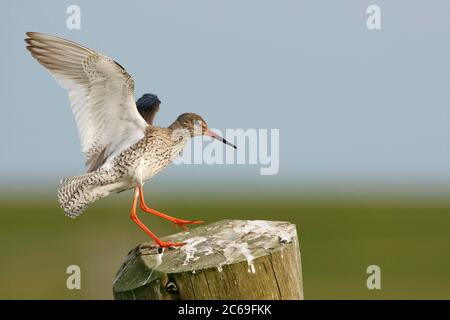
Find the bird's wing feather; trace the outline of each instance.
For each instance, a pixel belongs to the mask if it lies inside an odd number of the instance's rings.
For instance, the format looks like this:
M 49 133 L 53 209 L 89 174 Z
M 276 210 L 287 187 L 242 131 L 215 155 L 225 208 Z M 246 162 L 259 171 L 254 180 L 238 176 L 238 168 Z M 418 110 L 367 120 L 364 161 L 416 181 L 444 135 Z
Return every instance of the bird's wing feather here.
M 79 132 L 82 150 L 85 154 L 87 170 L 94 171 L 110 157 L 116 155 L 121 151 L 140 140 L 144 135 L 147 124 L 137 111 L 134 99 L 134 80 L 123 67 L 109 57 L 62 38 L 29 31 L 25 40 L 28 44 L 27 48 L 35 59 L 47 69 L 68 92 L 70 102 Z

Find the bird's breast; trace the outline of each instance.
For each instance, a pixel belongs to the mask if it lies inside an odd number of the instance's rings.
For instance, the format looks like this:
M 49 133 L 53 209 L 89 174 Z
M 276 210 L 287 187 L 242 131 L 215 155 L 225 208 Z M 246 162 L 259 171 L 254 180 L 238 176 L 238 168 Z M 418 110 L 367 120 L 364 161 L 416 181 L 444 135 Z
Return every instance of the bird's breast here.
M 148 180 L 171 164 L 175 158 L 179 155 L 183 148 L 185 144 L 168 145 L 164 143 L 158 144 L 159 143 L 154 143 L 151 148 L 147 148 L 138 161 L 136 161 L 136 168 L 134 173 L 141 176 L 142 181 Z

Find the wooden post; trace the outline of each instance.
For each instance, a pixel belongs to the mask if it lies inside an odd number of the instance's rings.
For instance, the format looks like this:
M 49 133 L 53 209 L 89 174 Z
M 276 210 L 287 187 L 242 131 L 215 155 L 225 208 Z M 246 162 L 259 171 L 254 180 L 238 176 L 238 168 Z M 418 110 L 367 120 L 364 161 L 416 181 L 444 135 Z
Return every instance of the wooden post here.
M 303 299 L 303 292 L 300 251 L 295 225 L 286 222 L 260 221 L 224 220 L 165 237 L 164 240 L 180 241 L 187 242 L 185 246 L 160 253 L 154 245 L 143 244 L 132 250 L 119 270 L 113 285 L 114 299 L 159 299 L 166 300 L 183 299 L 190 300 L 213 299 L 223 300 L 230 299 Z

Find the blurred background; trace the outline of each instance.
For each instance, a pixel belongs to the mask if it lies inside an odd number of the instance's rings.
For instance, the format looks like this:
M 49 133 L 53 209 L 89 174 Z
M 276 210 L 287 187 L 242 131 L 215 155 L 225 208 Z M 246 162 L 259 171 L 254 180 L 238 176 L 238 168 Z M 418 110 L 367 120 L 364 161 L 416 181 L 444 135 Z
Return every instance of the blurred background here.
M 137 97 L 147 92 L 157 93 L 163 103 L 155 123 L 167 126 L 181 113 L 188 111 L 202 114 L 212 128 L 280 129 L 280 166 L 277 175 L 260 176 L 260 165 L 173 165 L 146 184 L 146 198 L 154 208 L 181 218 L 214 221 L 222 219 L 265 219 L 290 221 L 297 224 L 302 253 L 305 299 L 404 299 L 409 298 L 450 299 L 450 62 L 450 3 L 446 1 L 271 1 L 205 1 L 2 1 L 0 14 L 1 66 L 0 81 L 1 110 L 0 141 L 0 299 L 112 299 L 111 285 L 116 271 L 130 249 L 149 238 L 129 220 L 131 192 L 111 196 L 96 203 L 76 221 L 65 217 L 56 200 L 56 190 L 60 178 L 83 172 L 83 157 L 66 93 L 27 52 L 23 41 L 26 31 L 37 31 L 62 36 L 109 55 L 125 67 L 135 80 Z M 66 289 L 66 267 L 73 264 L 80 265 L 82 274 L 82 290 Z M 169 223 L 142 213 L 139 217 L 160 236 L 176 232 Z M 368 30 L 366 8 L 372 4 L 380 5 L 382 30 Z M 81 8 L 81 30 L 68 30 L 66 8 L 74 3 Z M 366 269 L 370 264 L 381 267 L 381 290 L 368 290 Z

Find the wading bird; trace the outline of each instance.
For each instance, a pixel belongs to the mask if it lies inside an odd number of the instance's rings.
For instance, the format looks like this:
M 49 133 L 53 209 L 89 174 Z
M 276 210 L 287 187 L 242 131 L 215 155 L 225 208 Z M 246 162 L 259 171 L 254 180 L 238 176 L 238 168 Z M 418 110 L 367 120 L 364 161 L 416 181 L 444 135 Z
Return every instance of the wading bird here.
M 152 209 L 144 202 L 143 183 L 168 166 L 176 155 L 180 153 L 190 138 L 199 135 L 207 135 L 231 146 L 236 147 L 210 130 L 201 116 L 193 113 L 183 113 L 167 128 L 152 126 L 154 117 L 159 108 L 160 101 L 156 96 L 150 95 L 142 97 L 136 106 L 134 99 L 134 80 L 119 63 L 102 54 L 65 39 L 35 32 L 28 32 L 26 40 L 27 48 L 38 62 L 45 67 L 67 91 L 80 136 L 82 150 L 85 154 L 87 173 L 62 179 L 58 192 L 58 200 L 66 215 L 74 218 L 78 216 L 92 203 L 113 193 L 134 189 L 134 193 L 130 216 L 133 221 L 142 229 L 161 247 L 182 246 L 181 242 L 162 241 L 143 224 L 136 215 L 136 208 L 138 200 L 143 211 L 168 220 L 181 227 L 191 224 L 197 224 L 203 221 L 178 219 Z M 138 105 L 143 106 L 138 112 Z M 151 106 L 146 111 L 145 105 Z

